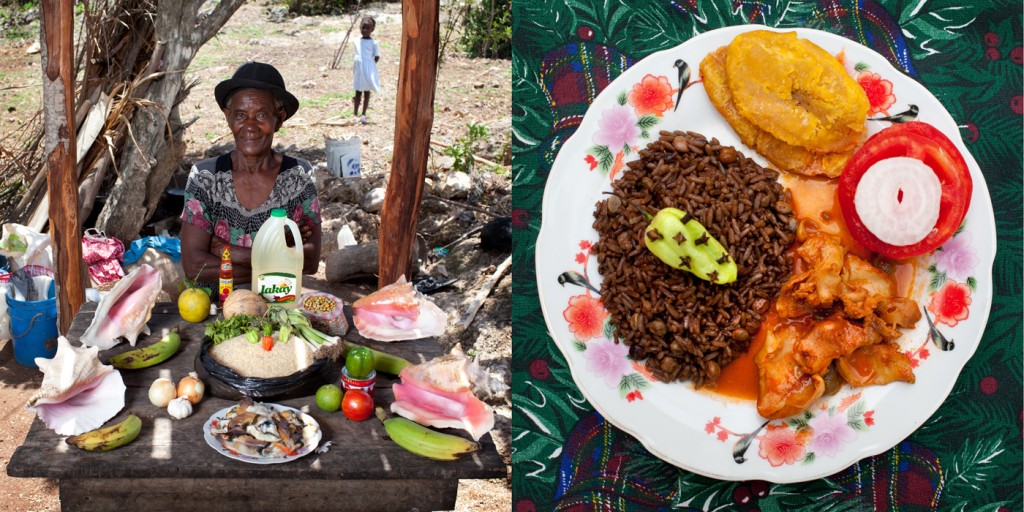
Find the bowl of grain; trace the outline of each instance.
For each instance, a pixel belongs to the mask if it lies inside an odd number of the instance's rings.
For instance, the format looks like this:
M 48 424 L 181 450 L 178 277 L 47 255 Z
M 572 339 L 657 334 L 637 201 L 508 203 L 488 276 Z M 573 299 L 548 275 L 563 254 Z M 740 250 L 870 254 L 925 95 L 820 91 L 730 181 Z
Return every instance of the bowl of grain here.
M 286 342 L 281 342 L 275 332 L 273 348 L 268 352 L 259 344 L 249 343 L 244 336 L 229 339 L 215 345 L 211 338 L 205 338 L 196 357 L 195 367 L 197 372 L 206 383 L 211 394 L 224 399 L 239 400 L 243 395 L 266 400 L 294 398 L 313 395 L 320 385 L 332 381 L 333 365 L 329 358 L 316 359 L 312 349 L 302 340 L 293 336 Z

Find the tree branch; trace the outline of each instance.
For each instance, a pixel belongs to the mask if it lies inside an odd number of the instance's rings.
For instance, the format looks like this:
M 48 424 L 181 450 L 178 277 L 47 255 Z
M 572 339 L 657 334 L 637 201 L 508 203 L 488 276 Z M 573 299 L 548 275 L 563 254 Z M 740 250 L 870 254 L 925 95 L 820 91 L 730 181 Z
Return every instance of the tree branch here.
M 203 17 L 201 21 L 197 24 L 196 29 L 201 38 L 199 46 L 201 46 L 207 42 L 218 32 L 239 7 L 243 4 L 245 0 L 221 0 L 212 12 Z M 194 2 L 197 11 L 202 4 L 203 0 L 195 0 Z

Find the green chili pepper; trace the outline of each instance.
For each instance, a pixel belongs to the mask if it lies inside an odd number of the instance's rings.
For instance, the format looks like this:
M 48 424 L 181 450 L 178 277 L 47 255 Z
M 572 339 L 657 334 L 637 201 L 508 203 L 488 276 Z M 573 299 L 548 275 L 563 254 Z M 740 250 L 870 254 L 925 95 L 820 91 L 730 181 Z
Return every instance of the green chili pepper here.
M 720 284 L 727 284 L 735 281 L 737 277 L 737 265 L 722 245 L 708 233 L 707 229 L 686 212 L 675 208 L 665 208 L 658 211 L 645 230 L 644 239 L 646 247 L 663 262 L 675 268 L 687 271 L 701 279 Z
M 346 358 L 346 369 L 350 377 L 357 379 L 361 379 L 367 377 L 374 368 L 375 363 L 375 359 L 373 351 L 365 347 L 354 347 L 348 351 Z

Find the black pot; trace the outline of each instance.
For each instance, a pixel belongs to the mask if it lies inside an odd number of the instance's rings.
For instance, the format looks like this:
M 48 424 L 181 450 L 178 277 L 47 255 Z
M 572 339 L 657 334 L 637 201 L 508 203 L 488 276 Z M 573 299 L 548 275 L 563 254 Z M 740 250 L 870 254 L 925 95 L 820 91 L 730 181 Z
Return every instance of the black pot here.
M 330 358 L 317 359 L 310 367 L 284 377 L 268 378 L 243 377 L 232 369 L 219 363 L 209 355 L 209 349 L 212 345 L 212 339 L 205 336 L 195 360 L 195 370 L 211 395 L 228 400 L 238 400 L 244 396 L 266 400 L 290 399 L 314 395 L 320 386 L 337 380 Z

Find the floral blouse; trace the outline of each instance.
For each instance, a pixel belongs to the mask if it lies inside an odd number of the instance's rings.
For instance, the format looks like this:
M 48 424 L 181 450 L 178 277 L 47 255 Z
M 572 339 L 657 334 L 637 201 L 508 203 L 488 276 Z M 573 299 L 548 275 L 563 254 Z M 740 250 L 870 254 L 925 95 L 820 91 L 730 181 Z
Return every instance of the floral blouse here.
M 269 217 L 272 209 L 283 208 L 288 212 L 288 217 L 300 226 L 320 224 L 322 220 L 316 187 L 312 177 L 312 165 L 305 160 L 284 156 L 273 190 L 265 203 L 254 209 L 250 210 L 241 205 L 235 192 L 230 154 L 194 163 L 188 178 L 185 191 L 185 204 L 181 217 L 182 222 L 195 226 L 236 246 L 251 247 L 256 232 Z

